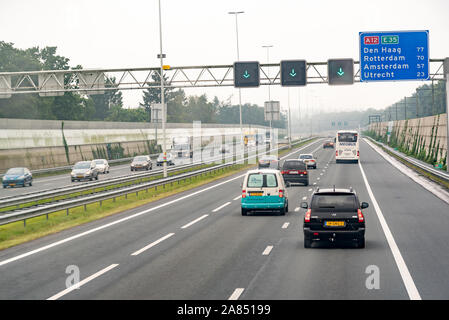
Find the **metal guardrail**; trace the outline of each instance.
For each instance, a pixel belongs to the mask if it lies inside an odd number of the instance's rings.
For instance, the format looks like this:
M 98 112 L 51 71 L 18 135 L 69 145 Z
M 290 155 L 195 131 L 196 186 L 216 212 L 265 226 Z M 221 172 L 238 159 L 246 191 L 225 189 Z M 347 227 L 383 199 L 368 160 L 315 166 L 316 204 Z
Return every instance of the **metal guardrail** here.
M 84 196 L 83 198 L 71 199 L 49 204 L 44 206 L 21 210 L 20 212 L 16 212 L 6 213 L 0 216 L 0 225 L 2 225 L 23 220 L 25 225 L 27 219 L 43 215 L 47 215 L 58 211 L 67 210 L 67 216 L 69 213 L 69 209 L 97 202 L 101 202 L 108 199 L 115 199 L 116 197 L 125 195 L 125 197 L 131 193 L 137 193 L 155 187 L 161 186 L 193 177 L 225 168 L 239 163 L 243 160 L 246 160 L 257 157 L 260 153 L 241 159 L 236 159 L 231 162 L 174 176 L 140 184 L 111 191 L 103 192 L 96 194 Z M 284 146 L 279 148 L 266 151 L 260 154 L 264 154 L 269 152 L 282 150 L 288 148 L 288 146 Z M 292 146 L 302 142 L 306 142 L 314 138 L 312 137 L 292 143 Z M 178 167 L 172 169 L 180 169 Z
M 400 152 L 395 150 L 389 146 L 381 142 L 375 140 L 370 137 L 364 136 L 367 138 L 371 141 L 383 147 L 400 158 L 423 170 L 440 178 L 448 182 L 449 182 L 449 174 L 445 172 L 435 169 L 427 165 L 425 165 L 417 160 L 411 157 L 407 156 Z
M 31 201 L 37 200 L 33 196 L 40 194 L 50 197 L 53 196 L 58 196 L 66 193 L 62 193 L 58 194 L 60 192 L 64 192 L 65 189 L 79 191 L 77 187 L 80 186 L 87 190 L 91 187 L 104 186 L 109 181 L 116 181 L 121 178 L 129 178 L 131 182 L 135 178 L 136 181 L 139 178 L 143 178 L 157 174 L 162 173 L 163 170 L 162 170 L 141 173 L 139 174 L 130 175 L 128 174 L 92 183 L 83 183 L 76 186 L 67 186 L 56 188 L 49 189 L 26 193 L 19 196 L 15 195 L 0 198 L 0 208 L 3 208 L 7 206 L 19 204 L 24 203 L 19 201 L 15 203 L 10 202 L 6 203 L 8 199 L 27 199 Z M 170 172 L 179 169 L 183 169 L 199 165 L 203 162 L 199 161 L 193 163 L 185 165 L 181 165 L 174 167 L 176 168 L 166 169 Z M 122 159 L 118 159 L 115 161 L 122 161 L 127 157 Z M 52 170 L 56 170 L 58 168 L 52 168 Z M 128 159 L 134 159 L 132 157 Z M 128 182 L 127 180 L 122 182 Z M 70 169 L 72 166 L 69 166 Z
M 102 180 L 90 183 L 85 183 L 74 186 L 67 186 L 55 189 L 49 189 L 17 196 L 18 195 L 2 198 L 0 198 L 0 209 L 11 206 L 27 203 L 44 199 L 52 198 L 78 192 L 88 191 L 92 189 L 129 182 L 161 174 L 163 170 L 158 170 L 156 171 L 146 172 L 130 175 L 124 175 L 105 180 Z M 169 172 L 181 170 L 201 165 L 201 163 L 192 163 L 194 164 L 183 165 L 174 167 L 167 170 Z

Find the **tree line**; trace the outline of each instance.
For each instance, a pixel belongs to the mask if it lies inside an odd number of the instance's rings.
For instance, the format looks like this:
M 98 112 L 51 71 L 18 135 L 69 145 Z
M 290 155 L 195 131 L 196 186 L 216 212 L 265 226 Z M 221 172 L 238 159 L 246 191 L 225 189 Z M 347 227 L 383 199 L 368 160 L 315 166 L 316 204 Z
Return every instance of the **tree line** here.
M 59 120 L 106 121 L 141 122 L 151 122 L 151 105 L 161 102 L 161 93 L 159 88 L 153 87 L 143 91 L 143 102 L 134 108 L 124 108 L 122 94 L 119 90 L 107 90 L 103 95 L 86 95 L 75 92 L 65 92 L 63 96 L 49 97 L 41 97 L 37 94 L 18 94 L 6 99 L 0 99 L 0 118 L 13 118 Z M 187 123 L 198 120 L 204 123 L 239 124 L 239 106 L 228 104 L 215 97 L 210 101 L 205 94 L 198 96 L 187 96 L 183 89 L 166 88 L 164 96 L 167 104 L 167 122 Z M 71 70 L 82 69 L 81 65 L 70 67 L 68 58 L 56 54 L 57 47 L 34 47 L 26 49 L 15 48 L 13 43 L 0 41 L 0 72 L 34 71 L 41 70 Z M 264 121 L 264 109 L 254 104 L 243 104 L 242 109 L 243 124 L 262 125 L 268 126 L 269 122 Z M 281 121 L 273 121 L 273 127 L 286 128 L 286 115 L 281 114 Z M 160 81 L 160 74 L 154 73 L 149 84 L 157 85 Z M 116 79 L 112 78 L 110 82 L 108 86 L 115 84 Z M 69 81 L 68 77 L 65 81 Z

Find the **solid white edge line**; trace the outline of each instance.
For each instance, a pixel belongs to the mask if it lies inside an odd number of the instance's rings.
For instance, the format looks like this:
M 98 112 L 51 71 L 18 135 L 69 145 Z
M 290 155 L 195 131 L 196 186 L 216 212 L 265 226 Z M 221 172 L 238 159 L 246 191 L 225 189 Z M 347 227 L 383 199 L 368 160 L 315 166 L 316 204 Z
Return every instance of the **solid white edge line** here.
M 449 204 L 449 194 L 445 190 L 435 183 L 425 179 L 416 172 L 403 164 L 383 151 L 382 149 L 367 139 L 363 139 L 369 146 L 386 160 L 399 171 L 430 192 L 443 201 Z
M 297 207 L 293 210 L 296 212 L 297 212 L 301 209 L 298 207 Z
M 412 277 L 396 243 L 392 234 L 390 230 L 379 206 L 369 184 L 362 166 L 359 160 L 359 166 L 364 182 L 382 228 L 392 253 L 406 289 L 410 299 L 413 300 L 421 300 L 421 297 L 416 287 Z
M 307 196 L 305 196 L 301 199 L 304 200 L 308 199 L 307 198 Z
M 111 265 L 99 271 L 83 280 L 76 284 L 48 298 L 47 300 L 56 300 L 65 295 L 76 289 L 78 289 L 83 285 L 89 282 L 103 274 L 118 266 L 120 264 L 111 264 Z
M 282 229 L 284 229 L 288 228 L 288 227 L 290 223 L 288 222 L 287 222 L 282 225 Z
M 138 250 L 131 254 L 132 256 L 136 256 L 145 251 L 156 245 L 165 240 L 176 234 L 174 233 L 170 233 L 166 235 L 153 242 L 146 246 Z
M 204 215 L 192 221 L 181 227 L 181 229 L 183 229 L 187 228 L 192 225 L 201 220 L 207 217 L 208 216 L 209 216 L 208 214 L 204 214 Z
M 212 212 L 216 212 L 225 207 L 229 205 L 230 204 L 232 203 L 230 202 L 228 202 L 224 204 L 216 208 L 217 209 L 212 210 Z
M 238 299 L 243 292 L 244 290 L 244 288 L 236 288 L 232 294 L 228 299 L 229 300 L 238 300 Z
M 196 195 L 227 183 L 238 179 L 246 175 L 245 173 L 238 176 L 197 191 L 162 204 L 131 215 L 114 221 L 106 224 L 75 235 L 46 245 L 37 249 L 32 250 L 24 253 L 2 261 L 0 261 L 0 266 L 19 260 L 26 257 L 62 244 L 76 239 L 95 232 L 109 227 L 145 214 L 159 209 L 172 204 Z M 291 152 L 285 156 L 280 159 L 283 159 L 306 148 L 321 140 L 321 139 L 310 143 L 296 150 Z
M 233 199 L 235 201 L 241 198 L 241 195 L 239 195 L 239 196 Z

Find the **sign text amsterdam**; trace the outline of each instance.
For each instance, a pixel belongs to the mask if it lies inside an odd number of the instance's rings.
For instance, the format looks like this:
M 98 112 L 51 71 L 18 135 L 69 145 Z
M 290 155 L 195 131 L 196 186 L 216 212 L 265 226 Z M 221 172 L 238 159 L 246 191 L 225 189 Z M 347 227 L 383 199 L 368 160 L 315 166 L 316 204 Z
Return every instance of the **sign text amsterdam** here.
M 428 31 L 395 31 L 391 32 L 359 32 L 360 50 L 360 81 L 366 81 L 424 80 L 429 79 Z

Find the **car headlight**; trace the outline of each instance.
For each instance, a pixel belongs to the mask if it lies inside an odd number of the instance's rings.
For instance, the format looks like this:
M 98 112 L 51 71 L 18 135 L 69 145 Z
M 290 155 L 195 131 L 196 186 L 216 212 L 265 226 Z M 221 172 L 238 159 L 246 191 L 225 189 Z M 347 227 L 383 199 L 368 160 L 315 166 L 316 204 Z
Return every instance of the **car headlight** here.
M 21 176 L 17 179 L 21 180 L 25 179 L 25 176 L 23 175 Z
M 75 176 L 75 173 L 73 172 L 71 172 L 71 176 Z
M 85 175 L 90 175 L 91 173 L 90 169 L 89 171 L 88 171 L 83 175 L 87 176 Z

